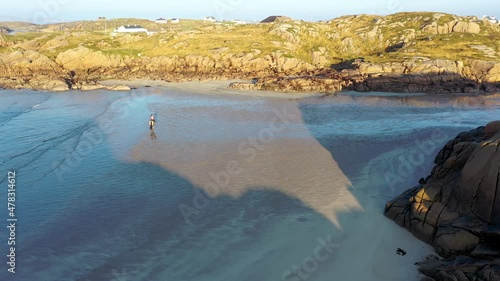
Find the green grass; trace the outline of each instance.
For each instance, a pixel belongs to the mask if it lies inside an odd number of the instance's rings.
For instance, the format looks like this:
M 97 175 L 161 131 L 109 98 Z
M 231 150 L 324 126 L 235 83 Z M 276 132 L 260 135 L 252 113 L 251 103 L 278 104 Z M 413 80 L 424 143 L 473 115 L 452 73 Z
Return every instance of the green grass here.
M 455 18 L 454 16 L 449 14 L 445 14 L 444 16 L 440 17 L 438 21 L 438 25 L 443 25 L 448 23 L 454 20 Z
M 178 24 L 161 25 L 148 20 L 134 19 L 116 19 L 107 21 L 107 32 L 104 32 L 104 21 L 88 21 L 64 24 L 70 31 L 61 32 L 58 25 L 42 26 L 47 30 L 55 30 L 51 32 L 33 32 L 2 36 L 7 43 L 14 44 L 31 41 L 36 41 L 38 48 L 58 36 L 64 36 L 69 45 L 49 50 L 38 49 L 43 54 L 55 59 L 59 53 L 82 46 L 111 55 L 137 57 L 139 53 L 148 57 L 165 56 L 176 56 L 183 57 L 189 55 L 216 56 L 215 50 L 221 48 L 229 48 L 221 54 L 234 54 L 232 55 L 251 53 L 256 49 L 262 52 L 257 56 L 262 57 L 280 51 L 288 58 L 296 58 L 305 62 L 312 62 L 312 52 L 325 48 L 328 61 L 325 65 L 362 57 L 367 61 L 379 62 L 390 61 L 401 61 L 408 57 L 417 56 L 458 60 L 463 60 L 468 58 L 491 59 L 484 53 L 470 46 L 475 45 L 484 45 L 499 53 L 500 47 L 500 28 L 487 25 L 479 22 L 482 30 L 480 34 L 455 33 L 443 35 L 433 35 L 421 33 L 421 27 L 435 21 L 434 13 L 399 13 L 384 17 L 371 15 L 347 16 L 332 20 L 330 23 L 290 22 L 269 24 L 237 25 L 226 23 L 219 25 L 199 20 L 183 20 Z M 121 36 L 111 37 L 112 28 L 127 24 L 138 24 L 160 33 L 152 35 L 133 35 L 139 41 L 126 44 Z M 300 43 L 294 44 L 294 50 L 289 50 L 284 47 L 279 47 L 270 42 L 276 41 L 285 46 L 286 36 L 270 35 L 271 30 L 284 26 L 286 31 L 300 38 Z M 411 29 L 415 32 L 416 38 L 407 43 L 406 47 L 390 53 L 386 52 L 386 40 L 391 44 L 397 44 Z M 384 38 L 379 39 L 378 35 L 372 39 L 364 38 L 365 34 L 371 31 L 377 26 Z M 436 22 L 441 25 L 453 20 L 456 16 L 445 14 Z M 0 47 L 0 53 L 12 51 L 19 47 Z M 352 45 L 349 49 L 341 43 L 344 38 L 352 41 Z M 307 30 L 312 30 L 320 36 L 310 36 Z M 327 35 L 334 35 L 338 39 L 330 39 Z
M 127 49 L 122 48 L 118 49 L 114 49 L 104 50 L 103 53 L 105 54 L 112 55 L 116 55 L 124 57 L 129 56 L 133 56 L 135 57 L 139 55 L 142 51 L 143 50 L 137 49 Z
M 26 41 L 32 40 L 41 36 L 45 34 L 37 32 L 36 32 L 28 32 L 24 33 L 20 33 L 5 35 L 3 36 L 6 42 L 20 43 Z

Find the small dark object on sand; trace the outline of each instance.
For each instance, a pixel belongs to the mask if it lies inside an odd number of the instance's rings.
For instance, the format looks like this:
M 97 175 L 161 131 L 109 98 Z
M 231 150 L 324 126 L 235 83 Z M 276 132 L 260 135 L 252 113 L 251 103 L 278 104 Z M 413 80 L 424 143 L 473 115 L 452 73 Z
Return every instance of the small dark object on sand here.
M 403 256 L 404 256 L 408 253 L 407 252 L 399 248 L 397 250 L 397 254 Z

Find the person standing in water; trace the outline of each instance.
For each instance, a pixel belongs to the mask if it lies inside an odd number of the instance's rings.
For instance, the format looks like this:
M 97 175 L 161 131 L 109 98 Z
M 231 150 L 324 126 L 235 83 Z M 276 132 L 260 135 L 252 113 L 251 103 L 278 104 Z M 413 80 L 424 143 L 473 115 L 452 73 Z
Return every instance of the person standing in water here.
M 151 114 L 149 124 L 150 130 L 154 130 L 155 120 L 154 114 Z

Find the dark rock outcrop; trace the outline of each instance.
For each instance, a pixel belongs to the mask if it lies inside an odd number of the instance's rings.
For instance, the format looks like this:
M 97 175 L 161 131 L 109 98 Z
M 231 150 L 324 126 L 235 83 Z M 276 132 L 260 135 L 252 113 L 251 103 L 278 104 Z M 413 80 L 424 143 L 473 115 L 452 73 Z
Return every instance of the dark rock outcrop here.
M 268 77 L 261 79 L 255 79 L 255 81 L 248 83 L 242 82 L 238 82 L 230 84 L 229 87 L 233 89 L 248 90 L 259 90 L 283 92 L 318 92 L 322 93 L 339 92 L 346 88 L 350 82 L 348 80 L 344 80 L 341 75 L 331 75 L 327 76 L 301 76 L 279 77 L 276 76 L 272 77 Z
M 278 22 L 291 21 L 292 19 L 288 17 L 284 16 L 270 16 L 260 22 L 263 23 L 271 23 Z
M 440 60 L 421 59 L 401 62 L 391 62 L 378 64 L 372 63 L 359 62 L 328 69 L 313 69 L 293 75 L 282 74 L 280 78 L 275 75 L 259 78 L 255 83 L 234 83 L 230 87 L 236 89 L 247 89 L 295 92 L 311 91 L 326 92 L 336 92 L 346 90 L 361 92 L 375 92 L 422 93 L 489 93 L 500 92 L 500 63 L 487 61 L 475 60 L 468 61 L 469 66 L 465 66 L 462 61 Z M 277 73 L 283 73 L 283 70 L 289 68 L 283 68 Z
M 4 27 L 0 26 L 0 34 L 7 34 L 11 32 L 12 32 L 12 30 L 6 27 Z
M 464 256 L 460 256 L 452 260 L 441 260 L 436 257 L 430 257 L 425 261 L 418 263 L 419 271 L 426 276 L 423 280 L 434 281 L 446 280 L 463 281 L 496 281 L 500 280 L 500 259 L 492 260 L 480 260 Z
M 449 260 L 431 260 L 421 263 L 420 269 L 424 274 L 437 280 L 500 280 L 500 150 L 500 120 L 471 131 L 462 133 L 445 145 L 438 154 L 435 160 L 436 165 L 427 179 L 423 180 L 421 185 L 409 190 L 386 204 L 385 215 L 410 231 L 418 238 L 432 245 L 437 253 Z

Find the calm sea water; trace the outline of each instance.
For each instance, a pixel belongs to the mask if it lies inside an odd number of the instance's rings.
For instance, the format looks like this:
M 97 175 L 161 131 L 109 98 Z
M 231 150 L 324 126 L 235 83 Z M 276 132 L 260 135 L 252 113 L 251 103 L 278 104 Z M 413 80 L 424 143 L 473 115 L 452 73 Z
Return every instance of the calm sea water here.
M 369 232 L 371 217 L 381 218 L 384 202 L 409 187 L 429 172 L 434 155 L 415 148 L 419 142 L 436 137 L 435 146 L 427 147 L 432 153 L 458 132 L 476 127 L 499 118 L 500 108 L 490 100 L 487 107 L 482 101 L 468 106 L 444 97 L 427 102 L 421 96 L 410 99 L 395 96 L 385 98 L 337 97 L 296 100 L 182 93 L 173 90 L 148 88 L 125 93 L 100 91 L 57 94 L 27 91 L 0 91 L 0 262 L 0 280 L 159 280 L 355 280 L 360 271 L 373 270 L 373 280 L 410 280 L 417 277 L 415 271 L 379 272 L 367 264 L 377 264 L 377 257 L 366 257 L 355 246 L 357 219 Z M 16 201 L 16 275 L 7 272 L 7 172 L 16 171 L 17 188 Z M 412 154 L 422 155 L 422 162 L 418 161 L 396 186 L 390 187 L 382 174 L 400 164 L 397 155 Z M 323 209 L 324 204 L 348 194 L 365 209 L 332 215 Z M 314 250 L 332 234 L 337 254 L 323 250 L 330 258 L 325 261 L 314 260 Z M 230 180 L 224 177 L 229 161 L 243 168 L 243 175 Z M 210 188 L 208 181 L 218 181 L 226 183 L 212 198 L 201 194 Z M 148 119 L 151 112 L 156 114 L 157 124 L 154 137 L 148 129 Z M 340 189 L 331 185 L 341 176 L 349 194 L 335 193 Z M 279 116 L 287 113 L 292 116 L 289 122 L 282 122 Z M 399 231 L 398 227 L 387 222 L 388 231 Z M 347 270 L 344 262 L 360 259 Z M 286 126 L 281 129 L 272 128 L 273 123 Z M 257 139 L 257 145 L 252 146 L 251 139 Z

